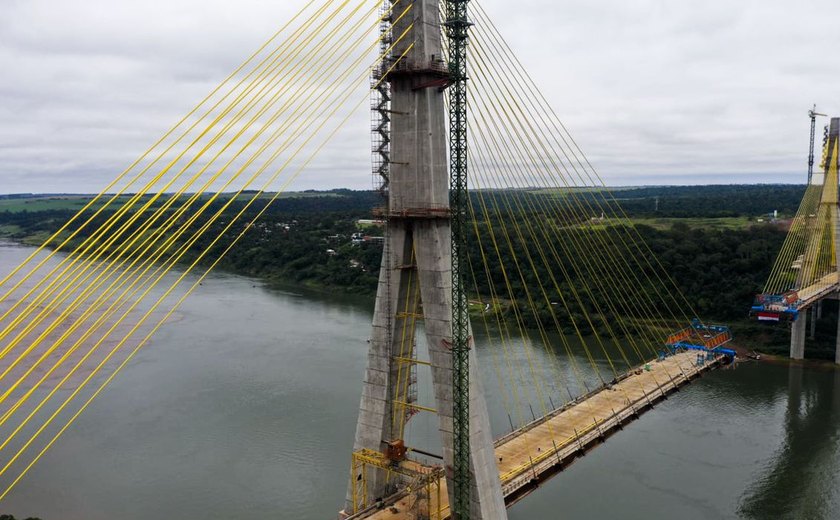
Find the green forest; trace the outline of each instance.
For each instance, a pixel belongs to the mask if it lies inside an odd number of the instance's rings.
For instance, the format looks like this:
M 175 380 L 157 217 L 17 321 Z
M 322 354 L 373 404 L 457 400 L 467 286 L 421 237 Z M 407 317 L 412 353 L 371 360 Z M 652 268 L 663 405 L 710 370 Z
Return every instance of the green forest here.
M 608 194 L 595 190 L 574 194 L 578 201 L 614 199 L 658 260 L 703 319 L 730 324 L 741 343 L 766 352 L 785 352 L 788 340 L 785 324 L 765 325 L 748 320 L 748 311 L 755 294 L 761 290 L 787 232 L 784 219 L 795 213 L 804 192 L 804 185 L 728 185 L 714 186 L 615 188 Z M 225 257 L 218 267 L 231 272 L 261 278 L 268 283 L 299 284 L 315 288 L 374 296 L 382 251 L 382 227 L 364 220 L 372 219 L 372 209 L 383 204 L 379 194 L 369 191 L 333 190 L 286 195 L 275 202 L 253 227 L 238 223 L 228 235 L 242 234 L 240 241 Z M 79 196 L 47 197 L 25 195 L 0 198 L 0 236 L 39 245 L 79 209 Z M 523 191 L 505 194 L 506 200 L 532 209 L 526 214 L 501 211 L 477 227 L 484 234 L 487 226 L 518 220 L 546 222 L 557 227 L 562 240 L 574 243 L 585 234 L 600 233 L 617 236 L 626 233 L 623 220 L 600 219 L 597 226 L 559 219 L 541 210 L 548 203 L 563 205 L 570 192 Z M 208 258 L 214 258 L 229 244 L 223 241 L 210 248 L 211 240 L 228 224 L 226 217 L 242 209 L 246 201 L 235 201 L 181 260 L 191 262 L 200 251 L 210 247 Z M 809 356 L 832 357 L 837 311 L 829 305 L 817 327 L 816 349 L 809 346 Z M 481 244 L 475 235 L 468 239 L 471 259 L 479 256 Z M 110 209 L 102 212 L 87 229 L 94 229 L 111 214 Z M 263 204 L 256 204 L 245 212 L 241 222 L 247 222 Z M 499 192 L 473 196 L 475 206 L 481 202 L 475 197 L 500 197 Z M 487 291 L 486 282 L 476 281 L 475 288 L 479 293 Z M 207 211 L 219 210 L 225 201 L 215 201 Z M 502 263 L 512 261 L 503 250 L 498 251 Z M 575 279 L 560 280 L 562 292 Z M 512 242 L 512 250 L 529 245 Z M 73 240 L 83 240 L 84 232 Z M 351 239 L 356 234 L 367 239 Z M 609 320 L 607 313 L 598 319 Z M 535 320 L 549 319 L 540 315 Z

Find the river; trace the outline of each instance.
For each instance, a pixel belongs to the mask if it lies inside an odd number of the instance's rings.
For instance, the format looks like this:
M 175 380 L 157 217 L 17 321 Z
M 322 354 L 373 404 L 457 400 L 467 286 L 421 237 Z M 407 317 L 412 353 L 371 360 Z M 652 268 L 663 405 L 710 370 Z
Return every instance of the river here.
M 0 505 L 0 512 L 49 520 L 248 519 L 334 519 L 345 492 L 372 311 L 371 302 L 350 297 L 269 288 L 254 280 L 218 273 L 207 279 L 183 306 L 176 321 L 165 326 Z M 840 371 L 747 362 L 736 369 L 714 371 L 670 397 L 511 509 L 510 519 L 593 519 L 840 518 Z M 503 434 L 508 420 L 497 399 L 487 346 L 479 340 L 479 352 L 496 434 Z M 32 248 L 0 243 L 0 275 L 10 271 Z M 434 434 L 434 420 L 416 419 L 419 437 Z

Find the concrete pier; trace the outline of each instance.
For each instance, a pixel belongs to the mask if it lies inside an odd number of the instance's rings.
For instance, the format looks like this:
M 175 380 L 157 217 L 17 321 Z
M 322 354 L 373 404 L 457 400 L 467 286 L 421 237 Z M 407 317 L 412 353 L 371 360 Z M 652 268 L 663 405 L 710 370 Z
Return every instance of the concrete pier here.
M 835 363 L 840 365 L 840 310 L 839 308 L 838 317 L 838 325 L 836 341 Z
M 790 359 L 800 360 L 804 359 L 806 330 L 807 324 L 807 312 L 800 312 L 798 318 L 792 323 L 791 332 Z

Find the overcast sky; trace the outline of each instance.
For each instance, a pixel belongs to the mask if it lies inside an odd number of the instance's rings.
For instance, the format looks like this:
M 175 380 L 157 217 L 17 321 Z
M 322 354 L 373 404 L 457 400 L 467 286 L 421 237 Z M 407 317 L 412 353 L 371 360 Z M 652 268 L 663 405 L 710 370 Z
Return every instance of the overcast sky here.
M 822 112 L 840 115 L 837 50 L 840 46 L 840 3 L 835 1 L 717 0 L 692 1 L 614 0 L 482 0 L 484 5 L 608 184 L 682 184 L 804 181 L 809 123 L 806 112 L 814 102 Z M 154 141 L 301 7 L 303 0 L 0 0 L 0 192 L 97 192 Z M 368 119 L 363 113 L 321 157 L 312 175 L 302 177 L 293 188 L 370 187 Z

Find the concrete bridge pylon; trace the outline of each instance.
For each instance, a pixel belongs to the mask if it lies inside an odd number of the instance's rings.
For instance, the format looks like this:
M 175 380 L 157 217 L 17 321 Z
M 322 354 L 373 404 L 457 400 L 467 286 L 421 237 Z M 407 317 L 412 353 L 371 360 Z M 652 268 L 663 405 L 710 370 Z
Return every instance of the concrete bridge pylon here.
M 823 155 L 822 193 L 820 197 L 820 211 L 828 216 L 829 228 L 828 233 L 812 233 L 811 237 L 800 264 L 797 283 L 798 293 L 800 300 L 799 312 L 791 326 L 790 359 L 804 360 L 807 323 L 810 318 L 810 338 L 814 338 L 817 318 L 821 317 L 823 301 L 827 299 L 840 299 L 840 262 L 838 257 L 840 246 L 840 207 L 838 171 L 840 167 L 840 118 L 832 118 L 827 130 Z M 832 272 L 825 274 L 815 274 L 816 265 L 819 261 L 818 256 L 823 253 L 823 244 L 826 240 L 830 245 L 830 264 Z M 840 312 L 838 318 L 835 362 L 840 365 Z M 813 182 L 814 177 L 809 176 L 809 181 Z
M 443 469 L 450 496 L 453 456 L 452 256 L 449 194 L 448 140 L 444 95 L 448 79 L 448 67 L 443 58 L 439 0 L 417 0 L 394 3 L 392 34 L 408 34 L 392 49 L 392 56 L 405 56 L 387 74 L 390 91 L 390 170 L 387 181 L 387 204 L 382 213 L 386 223 L 385 241 L 362 395 L 354 443 L 354 459 L 343 517 L 348 517 L 362 505 L 379 502 L 400 487 L 415 486 L 398 475 L 403 468 L 407 472 L 412 446 L 405 446 L 405 425 L 415 413 L 437 413 Z M 470 352 L 469 422 L 470 428 L 471 518 L 479 520 L 503 520 L 507 518 L 488 414 L 474 351 Z M 434 409 L 416 403 L 417 348 L 414 336 L 414 322 L 419 319 L 423 322 L 434 396 Z M 410 7 L 410 14 L 400 18 L 397 12 Z

